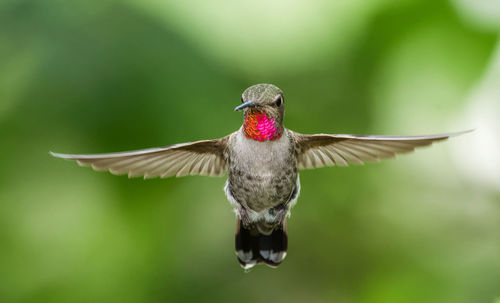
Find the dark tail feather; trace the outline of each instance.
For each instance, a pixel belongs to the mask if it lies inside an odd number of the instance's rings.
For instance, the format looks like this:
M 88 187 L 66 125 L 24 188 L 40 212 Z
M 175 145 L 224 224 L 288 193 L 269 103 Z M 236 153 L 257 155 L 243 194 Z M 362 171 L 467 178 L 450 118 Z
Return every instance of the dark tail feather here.
M 245 227 L 238 218 L 235 239 L 235 248 L 237 257 L 239 262 L 243 268 L 248 269 L 260 263 L 264 263 L 269 266 L 276 267 L 282 262 L 286 255 L 287 249 L 287 240 L 286 223 L 275 228 L 268 235 L 262 234 L 256 226 Z

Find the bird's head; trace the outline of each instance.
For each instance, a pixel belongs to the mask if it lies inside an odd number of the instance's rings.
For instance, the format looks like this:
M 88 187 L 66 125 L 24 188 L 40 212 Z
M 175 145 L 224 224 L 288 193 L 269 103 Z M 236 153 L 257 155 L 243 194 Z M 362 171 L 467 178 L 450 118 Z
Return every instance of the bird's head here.
M 260 141 L 276 140 L 281 136 L 284 112 L 284 103 L 283 92 L 277 87 L 271 84 L 257 84 L 248 88 L 243 92 L 241 100 L 242 104 L 236 107 L 235 111 L 244 110 L 244 130 L 247 137 Z

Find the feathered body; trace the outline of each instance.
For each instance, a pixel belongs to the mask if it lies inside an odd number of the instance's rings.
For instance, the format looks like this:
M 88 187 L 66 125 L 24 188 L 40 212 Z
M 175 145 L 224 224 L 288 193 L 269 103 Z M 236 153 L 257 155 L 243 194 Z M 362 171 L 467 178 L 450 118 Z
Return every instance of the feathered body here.
M 238 260 L 245 269 L 262 262 L 270 266 L 278 266 L 286 256 L 288 241 L 286 227 L 286 219 L 299 194 L 300 188 L 298 169 L 328 166 L 345 166 L 352 163 L 361 163 L 393 157 L 397 154 L 412 151 L 417 147 L 426 146 L 460 133 L 428 136 L 369 136 L 321 134 L 307 135 L 292 131 L 283 127 L 284 107 L 283 91 L 271 84 L 259 84 L 250 87 L 243 92 L 240 106 L 234 110 L 244 110 L 244 122 L 242 127 L 234 133 L 219 139 L 172 145 L 164 147 L 127 152 L 88 155 L 52 154 L 57 157 L 75 160 L 81 165 L 90 165 L 97 170 L 107 170 L 115 174 L 126 174 L 130 177 L 141 176 L 145 178 L 193 175 L 219 176 L 228 173 L 225 189 L 227 197 L 234 207 L 237 218 L 235 245 Z
M 295 190 L 298 177 L 297 162 L 294 152 L 293 142 L 287 133 L 278 140 L 261 142 L 246 138 L 240 130 L 229 138 L 228 179 L 226 185 L 226 193 L 230 199 L 237 201 L 237 211 L 241 219 L 246 223 L 252 223 L 261 220 L 273 221 L 281 210 L 287 210 L 286 206 Z
M 298 181 L 297 159 L 295 155 L 293 141 L 286 129 L 280 139 L 260 141 L 246 136 L 244 128 L 229 137 L 228 146 L 228 178 L 225 188 L 226 196 L 233 204 L 237 215 L 243 227 L 251 230 L 255 229 L 254 233 L 269 236 L 277 228 L 283 231 L 283 236 L 286 236 L 286 231 L 283 225 L 290 208 L 297 198 L 300 185 Z M 255 254 L 243 256 L 243 250 L 236 248 L 240 262 L 245 266 L 251 266 L 260 261 Z M 282 261 L 275 260 L 277 264 Z

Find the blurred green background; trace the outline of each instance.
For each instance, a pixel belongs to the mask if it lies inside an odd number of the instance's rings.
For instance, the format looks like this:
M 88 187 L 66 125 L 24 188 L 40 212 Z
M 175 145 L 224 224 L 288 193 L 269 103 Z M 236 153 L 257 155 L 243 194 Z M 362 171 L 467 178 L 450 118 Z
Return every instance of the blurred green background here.
M 498 1 L 369 0 L 341 1 L 316 0 L 270 1 L 57 0 L 1 0 L 0 11 L 0 302 L 498 302 L 500 296 L 500 50 L 498 39 L 500 8 Z M 242 114 L 233 112 L 245 87 L 262 82 L 273 83 L 284 90 L 287 108 L 285 126 L 303 133 L 432 134 L 476 128 L 475 132 L 390 161 L 346 168 L 326 168 L 301 172 L 302 193 L 289 221 L 289 254 L 278 270 L 260 266 L 245 274 L 233 254 L 235 218 L 222 190 L 226 178 L 194 177 L 146 180 L 95 172 L 47 155 L 49 150 L 66 153 L 95 153 L 129 150 L 225 136 L 241 126 Z

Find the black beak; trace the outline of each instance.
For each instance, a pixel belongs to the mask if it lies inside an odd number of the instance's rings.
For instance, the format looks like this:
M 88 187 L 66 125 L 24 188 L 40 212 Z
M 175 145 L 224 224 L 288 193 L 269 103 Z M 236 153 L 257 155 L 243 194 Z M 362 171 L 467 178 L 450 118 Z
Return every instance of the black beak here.
M 251 101 L 247 101 L 249 102 L 246 102 L 238 106 L 233 110 L 238 111 L 245 108 L 250 107 L 254 107 L 257 105 Z

